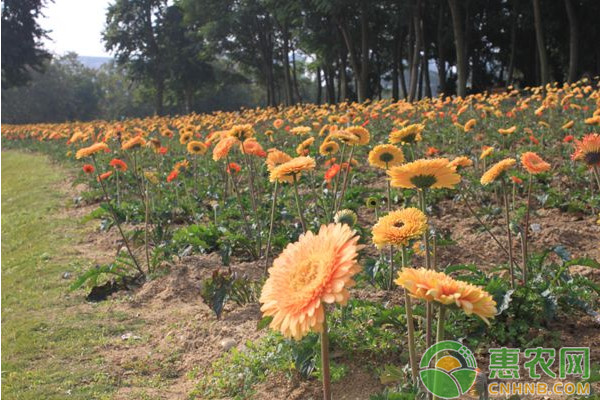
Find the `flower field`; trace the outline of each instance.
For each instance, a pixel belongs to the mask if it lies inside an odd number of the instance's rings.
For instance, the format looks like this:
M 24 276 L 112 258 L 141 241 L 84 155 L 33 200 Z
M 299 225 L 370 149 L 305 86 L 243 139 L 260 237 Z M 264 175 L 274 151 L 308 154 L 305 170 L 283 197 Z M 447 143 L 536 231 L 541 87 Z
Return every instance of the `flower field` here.
M 304 105 L 142 119 L 2 126 L 2 148 L 41 152 L 78 172 L 74 184 L 86 185 L 76 202 L 90 210 L 86 217 L 97 222 L 99 235 L 114 238 L 109 259 L 75 276 L 70 287 L 82 299 L 133 302 L 141 309 L 147 303 L 170 312 L 191 304 L 202 317 L 198 325 L 184 332 L 209 330 L 205 336 L 182 339 L 177 348 L 182 360 L 176 378 L 160 378 L 184 383 L 186 395 L 195 398 L 336 398 L 395 399 L 426 398 L 418 363 L 428 347 L 446 340 L 458 340 L 474 352 L 479 363 L 476 380 L 464 395 L 486 399 L 489 348 L 591 347 L 591 375 L 583 379 L 598 394 L 600 351 L 600 85 L 583 80 L 574 84 L 468 96 L 426 99 L 413 103 L 385 100 L 333 105 Z M 171 316 L 169 324 L 185 323 Z

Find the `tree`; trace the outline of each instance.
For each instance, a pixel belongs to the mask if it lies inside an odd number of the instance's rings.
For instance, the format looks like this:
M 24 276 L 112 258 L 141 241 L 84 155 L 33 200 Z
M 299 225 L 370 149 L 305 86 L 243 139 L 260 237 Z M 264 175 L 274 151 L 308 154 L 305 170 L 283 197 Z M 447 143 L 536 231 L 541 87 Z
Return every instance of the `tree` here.
M 25 84 L 30 80 L 32 71 L 42 71 L 47 62 L 50 58 L 50 54 L 43 48 L 40 41 L 48 33 L 42 29 L 37 22 L 44 4 L 44 0 L 2 0 L 1 58 L 2 62 L 1 71 L 2 88 L 4 89 Z
M 457 76 L 458 79 L 457 84 L 457 95 L 463 97 L 466 95 L 467 65 L 467 61 L 465 47 L 465 41 L 462 14 L 460 11 L 460 3 L 456 0 L 448 0 L 451 12 L 455 46 L 456 54 Z
M 539 56 L 540 72 L 540 82 L 543 87 L 549 82 L 549 65 L 544 36 L 540 4 L 540 0 L 532 0 L 533 5 L 534 17 L 534 22 L 536 37 L 537 47 Z
M 165 62 L 164 51 L 159 34 L 165 15 L 167 7 L 167 0 L 116 0 L 108 9 L 106 18 L 107 24 L 103 36 L 107 50 L 115 52 L 117 64 L 126 65 L 134 79 L 150 81 L 154 89 L 155 105 L 155 113 L 159 115 L 163 114 L 163 105 L 167 68 Z

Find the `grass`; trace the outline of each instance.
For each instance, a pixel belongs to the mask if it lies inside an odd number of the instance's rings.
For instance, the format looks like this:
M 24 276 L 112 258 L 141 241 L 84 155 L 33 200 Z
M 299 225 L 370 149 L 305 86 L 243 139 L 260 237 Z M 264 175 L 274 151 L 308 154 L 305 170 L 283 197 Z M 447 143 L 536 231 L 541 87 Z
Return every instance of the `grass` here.
M 2 153 L 2 330 L 2 395 L 7 399 L 97 399 L 110 398 L 117 385 L 117 380 L 97 350 L 124 332 L 134 331 L 140 326 L 141 320 L 112 313 L 108 304 L 84 304 L 82 292 L 69 292 L 68 288 L 74 278 L 62 279 L 65 272 L 75 276 L 92 264 L 73 251 L 73 247 L 87 228 L 78 220 L 64 215 L 61 211 L 69 199 L 64 187 L 68 172 L 52 163 L 45 156 L 10 151 Z

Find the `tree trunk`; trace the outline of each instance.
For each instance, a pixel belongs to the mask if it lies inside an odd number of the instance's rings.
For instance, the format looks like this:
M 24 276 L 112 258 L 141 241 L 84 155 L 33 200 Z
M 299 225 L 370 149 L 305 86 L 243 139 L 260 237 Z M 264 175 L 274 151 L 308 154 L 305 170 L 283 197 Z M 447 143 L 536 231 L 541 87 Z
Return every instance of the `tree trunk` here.
M 365 101 L 369 95 L 367 92 L 368 88 L 369 59 L 368 34 L 369 30 L 367 12 L 367 0 L 362 0 L 360 4 L 360 9 L 361 13 L 360 17 L 361 37 L 361 66 L 359 82 L 359 98 L 359 102 Z
M 400 43 L 399 54 L 399 59 L 398 70 L 400 79 L 400 83 L 402 91 L 402 95 L 406 100 L 408 95 L 405 76 L 404 71 L 403 55 L 404 53 L 404 39 L 403 37 Z
M 292 51 L 292 77 L 295 94 L 297 101 L 301 102 L 303 101 L 299 88 L 297 76 L 296 62 L 295 53 L 295 49 L 293 46 Z M 294 103 L 295 105 L 295 100 Z
M 347 52 L 342 52 L 340 59 L 340 70 L 339 72 L 340 76 L 341 88 L 339 89 L 339 93 L 340 101 L 346 101 L 348 98 L 348 78 L 346 70 L 347 68 Z
M 161 77 L 157 77 L 155 81 L 156 90 L 155 103 L 155 114 L 159 116 L 163 115 L 164 85 L 164 81 Z
M 283 41 L 282 52 L 281 56 L 283 64 L 284 80 L 284 84 L 285 104 L 289 106 L 294 103 L 293 97 L 291 76 L 290 72 L 289 53 L 290 52 L 289 45 L 289 37 L 287 25 L 284 25 L 282 29 L 283 37 Z
M 568 78 L 568 82 L 571 83 L 577 81 L 578 71 L 578 60 L 579 56 L 578 37 L 579 28 L 575 9 L 572 0 L 564 0 L 569 24 L 569 34 L 570 46 Z
M 399 59 L 400 45 L 401 39 L 399 38 L 400 34 L 398 33 L 394 39 L 392 43 L 392 72 L 391 70 L 392 76 L 392 97 L 394 101 L 399 101 L 399 77 L 398 73 L 399 65 Z
M 437 48 L 438 52 L 437 63 L 439 86 L 438 87 L 438 95 L 446 92 L 446 59 L 444 43 L 445 30 L 444 29 L 444 0 L 441 0 L 439 7 L 437 29 Z
M 421 23 L 420 12 L 421 4 L 421 0 L 417 0 L 412 12 L 413 14 L 413 21 L 415 36 L 415 41 L 413 50 L 412 63 L 410 71 L 410 78 L 409 101 L 413 101 L 416 97 L 419 77 L 419 71 L 420 53 L 422 45 L 422 31 L 420 27 Z
M 321 71 L 320 67 L 317 67 L 316 76 L 317 87 L 316 100 L 317 105 L 320 105 L 321 103 L 322 90 L 321 81 Z
M 426 39 L 424 30 L 423 23 L 420 24 L 422 43 L 422 49 L 423 53 L 422 62 L 422 73 L 424 77 L 425 92 L 425 96 L 431 98 L 432 96 L 431 85 L 430 81 L 429 68 L 428 45 L 428 43 Z
M 511 22 L 510 53 L 509 63 L 506 84 L 507 87 L 512 85 L 514 73 L 516 59 L 516 47 L 517 25 L 518 20 L 517 3 L 518 0 L 513 0 L 513 6 Z
M 540 73 L 541 85 L 544 86 L 549 82 L 549 67 L 547 53 L 545 46 L 542 21 L 541 18 L 541 9 L 539 0 L 532 0 L 533 5 L 534 17 L 534 23 L 536 35 L 536 39 L 539 57 L 540 67 Z
M 457 95 L 463 98 L 466 94 L 466 81 L 467 77 L 466 58 L 465 49 L 464 32 L 462 20 L 460 12 L 458 0 L 448 0 L 452 17 L 457 63 Z

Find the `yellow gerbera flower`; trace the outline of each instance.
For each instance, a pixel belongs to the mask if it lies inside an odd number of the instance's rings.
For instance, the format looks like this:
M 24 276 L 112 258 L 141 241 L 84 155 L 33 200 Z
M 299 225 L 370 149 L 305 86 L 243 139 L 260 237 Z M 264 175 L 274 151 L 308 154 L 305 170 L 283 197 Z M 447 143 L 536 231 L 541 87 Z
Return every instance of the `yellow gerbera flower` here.
M 393 145 L 390 144 L 376 145 L 371 151 L 368 156 L 368 160 L 371 165 L 383 169 L 387 169 L 399 165 L 403 163 L 405 159 L 403 153 L 401 149 Z
M 205 154 L 208 148 L 205 144 L 199 141 L 190 141 L 187 145 L 187 149 L 188 153 L 195 155 L 201 155 Z
M 395 187 L 424 189 L 429 188 L 453 188 L 461 179 L 460 175 L 451 167 L 447 159 L 438 158 L 436 159 L 421 159 L 416 161 L 391 168 L 387 173 L 391 181 L 391 185 Z
M 516 160 L 512 158 L 509 158 L 502 160 L 495 164 L 486 171 L 482 176 L 480 181 L 482 185 L 487 185 L 502 177 L 507 170 L 511 168 L 516 164 Z
M 92 145 L 88 147 L 80 149 L 76 152 L 76 159 L 79 159 L 90 156 L 99 152 L 104 151 L 108 151 L 109 149 L 108 144 L 107 146 L 105 142 L 100 142 Z
M 393 130 L 390 134 L 389 139 L 390 143 L 394 144 L 398 143 L 405 144 L 411 144 L 422 140 L 421 134 L 425 127 L 423 124 L 413 124 L 405 127 L 399 130 Z
M 282 182 L 289 181 L 289 178 L 298 177 L 298 175 L 305 171 L 313 170 L 315 168 L 316 164 L 312 157 L 297 157 L 291 160 L 277 166 L 271 170 L 270 177 L 270 181 L 273 182 L 277 181 Z

